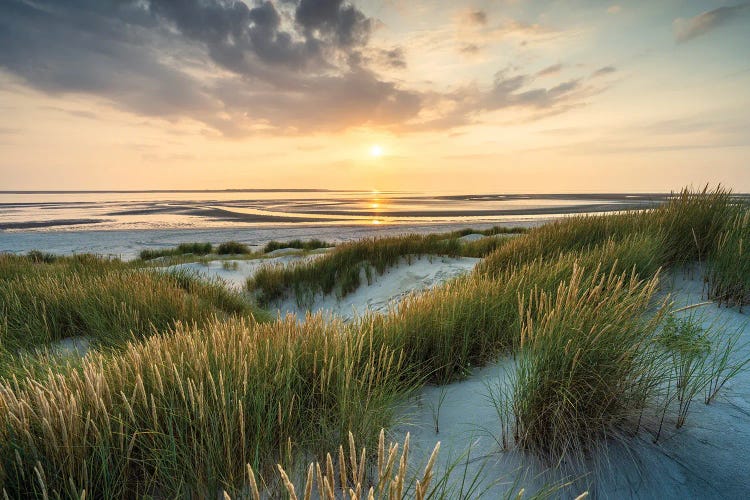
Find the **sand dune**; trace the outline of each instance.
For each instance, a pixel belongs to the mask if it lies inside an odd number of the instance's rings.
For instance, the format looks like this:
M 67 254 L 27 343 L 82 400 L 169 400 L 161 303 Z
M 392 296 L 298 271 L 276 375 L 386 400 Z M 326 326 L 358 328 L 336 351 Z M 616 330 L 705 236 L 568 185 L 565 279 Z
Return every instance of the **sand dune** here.
M 750 478 L 745 473 L 747 466 L 743 458 L 750 446 L 750 372 L 745 372 L 726 385 L 718 400 L 709 405 L 704 404 L 699 394 L 694 401 L 686 425 L 677 431 L 672 421 L 667 421 L 655 445 L 648 430 L 630 440 L 628 448 L 613 443 L 591 460 L 594 473 L 578 480 L 570 492 L 588 490 L 599 498 L 742 498 L 750 491 Z M 456 463 L 470 478 L 479 477 L 479 490 L 487 489 L 488 497 L 492 498 L 507 491 L 508 483 L 521 476 L 527 492 L 557 481 L 568 480 L 559 471 L 551 476 L 535 457 L 518 451 L 501 449 L 498 417 L 490 397 L 491 389 L 506 380 L 514 365 L 510 357 L 474 371 L 467 379 L 444 386 L 427 386 L 397 412 L 400 423 L 389 431 L 393 439 L 402 439 L 408 431 L 412 438 L 412 466 L 417 468 L 425 463 L 436 441 L 443 442 L 438 464 L 443 468 Z M 406 295 L 424 290 L 471 271 L 480 259 L 425 256 L 406 260 L 367 283 L 363 273 L 363 286 L 341 299 L 333 295 L 319 296 L 306 307 L 298 305 L 292 296 L 276 306 L 280 314 L 294 314 L 302 318 L 307 311 L 338 315 L 349 320 L 368 311 L 383 312 L 394 306 Z M 228 261 L 238 263 L 235 270 L 224 269 L 221 261 L 177 265 L 170 269 L 188 269 L 225 280 L 229 286 L 240 287 L 262 265 L 287 264 L 317 257 L 313 255 L 289 254 L 266 259 Z M 698 309 L 704 326 L 719 325 L 727 332 L 742 330 L 744 347 L 734 355 L 750 356 L 750 330 L 747 316 L 734 309 L 719 308 L 712 304 Z M 688 272 L 676 272 L 664 280 L 665 293 L 670 293 L 677 307 L 703 302 L 701 270 Z

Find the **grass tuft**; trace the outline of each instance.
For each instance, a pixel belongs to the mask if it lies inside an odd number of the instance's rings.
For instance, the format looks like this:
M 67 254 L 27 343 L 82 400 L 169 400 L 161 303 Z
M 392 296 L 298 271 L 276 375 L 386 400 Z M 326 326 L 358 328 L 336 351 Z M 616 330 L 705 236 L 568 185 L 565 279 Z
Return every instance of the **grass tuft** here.
M 750 244 L 750 210 L 746 210 L 739 214 L 729 223 L 727 228 L 718 235 L 715 248 L 711 254 L 707 267 L 708 293 L 709 297 L 728 306 L 739 306 L 741 312 L 743 306 L 750 303 L 750 253 L 747 248 Z
M 369 281 L 374 271 L 381 275 L 388 269 L 402 260 L 429 254 L 436 255 L 481 257 L 505 244 L 506 238 L 488 238 L 465 244 L 458 239 L 465 231 L 451 233 L 420 235 L 414 234 L 382 238 L 370 238 L 338 245 L 329 253 L 313 261 L 302 262 L 287 266 L 267 266 L 261 269 L 248 281 L 247 286 L 250 291 L 256 293 L 260 302 L 267 305 L 292 292 L 300 303 L 319 293 L 326 294 L 335 292 L 340 296 L 344 296 L 356 290 L 362 282 L 362 274 Z M 514 228 L 496 227 L 485 231 L 491 235 L 513 234 L 523 232 Z
M 5 357 L 44 348 L 53 342 L 72 337 L 83 337 L 102 347 L 115 347 L 165 331 L 180 321 L 203 324 L 215 317 L 246 316 L 266 317 L 263 313 L 243 296 L 228 289 L 218 282 L 206 282 L 187 272 L 164 273 L 148 269 L 140 269 L 115 259 L 106 259 L 89 256 L 57 257 L 49 262 L 41 262 L 32 257 L 0 255 L 0 339 L 0 353 Z M 0 367 L 12 361 L 0 361 Z
M 215 251 L 219 255 L 235 255 L 248 254 L 252 252 L 247 245 L 234 241 L 230 241 L 219 244 Z
M 180 243 L 176 248 L 162 249 L 146 249 L 141 251 L 139 255 L 141 260 L 150 260 L 161 257 L 167 257 L 191 254 L 199 256 L 207 255 L 213 253 L 213 246 L 209 243 Z
M 522 446 L 559 461 L 561 457 L 583 456 L 606 436 L 617 435 L 625 425 L 637 417 L 648 402 L 657 372 L 655 368 L 656 357 L 651 340 L 659 322 L 659 315 L 649 320 L 642 318 L 652 305 L 652 298 L 658 282 L 657 276 L 645 282 L 623 273 L 594 273 L 592 281 L 586 280 L 584 269 L 576 268 L 569 281 L 561 282 L 554 296 L 542 290 L 534 292 L 521 301 L 522 323 L 519 359 L 513 392 L 513 408 L 516 424 L 516 440 Z
M 314 250 L 316 249 L 333 247 L 335 245 L 318 239 L 313 239 L 305 241 L 298 239 L 283 242 L 275 241 L 271 241 L 265 245 L 263 252 L 268 253 L 279 249 L 288 248 L 292 248 L 306 250 Z

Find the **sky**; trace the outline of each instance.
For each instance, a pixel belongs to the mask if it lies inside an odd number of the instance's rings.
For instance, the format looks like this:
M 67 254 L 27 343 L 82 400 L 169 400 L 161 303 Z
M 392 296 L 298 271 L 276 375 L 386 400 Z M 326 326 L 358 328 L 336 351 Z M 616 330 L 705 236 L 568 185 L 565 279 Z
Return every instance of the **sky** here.
M 503 193 L 661 192 L 719 182 L 739 192 L 750 192 L 750 2 L 710 0 L 625 1 L 563 0 L 428 1 L 424 0 L 278 0 L 0 0 L 0 190 L 308 188 Z

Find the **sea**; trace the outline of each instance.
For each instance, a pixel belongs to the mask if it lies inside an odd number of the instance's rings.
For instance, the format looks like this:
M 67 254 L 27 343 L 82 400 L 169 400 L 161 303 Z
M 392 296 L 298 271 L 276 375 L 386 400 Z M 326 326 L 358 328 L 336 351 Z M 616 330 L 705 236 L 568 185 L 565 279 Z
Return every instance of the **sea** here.
M 667 200 L 668 194 L 518 194 L 486 193 L 482 194 L 300 189 L 246 189 L 236 190 L 72 191 L 0 191 L 0 252 L 22 253 L 37 250 L 61 254 L 94 253 L 129 259 L 145 248 L 165 248 L 184 242 L 205 242 L 218 243 L 232 240 L 259 247 L 272 240 L 319 238 L 337 242 L 375 236 L 409 233 L 424 233 L 470 227 L 480 229 L 496 225 L 531 226 L 572 214 L 588 214 L 650 208 Z

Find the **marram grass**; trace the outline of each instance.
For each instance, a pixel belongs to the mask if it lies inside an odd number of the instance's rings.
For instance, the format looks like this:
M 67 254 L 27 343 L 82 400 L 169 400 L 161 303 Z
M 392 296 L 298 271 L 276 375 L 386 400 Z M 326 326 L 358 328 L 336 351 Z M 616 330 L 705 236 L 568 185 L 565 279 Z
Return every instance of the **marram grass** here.
M 509 240 L 502 235 L 519 233 L 524 231 L 509 228 L 496 227 L 485 231 L 492 238 L 464 244 L 459 239 L 465 232 L 422 235 L 415 234 L 380 238 L 370 238 L 338 245 L 329 253 L 313 261 L 302 262 L 287 266 L 267 266 L 260 269 L 247 283 L 248 289 L 256 294 L 263 305 L 283 298 L 287 293 L 293 293 L 300 303 L 319 293 L 324 294 L 335 293 L 340 296 L 344 296 L 356 290 L 362 282 L 362 274 L 370 282 L 373 272 L 381 274 L 404 259 L 410 260 L 422 255 L 468 256 L 481 257 L 503 246 Z
M 626 274 L 604 273 L 587 282 L 583 269 L 576 268 L 569 279 L 560 283 L 554 296 L 545 291 L 535 291 L 519 304 L 522 316 L 519 357 L 513 390 L 513 409 L 516 425 L 516 441 L 522 446 L 556 459 L 584 454 L 604 437 L 618 435 L 624 426 L 633 422 L 649 402 L 660 376 L 656 366 L 660 359 L 653 344 L 653 336 L 659 324 L 660 314 L 643 318 L 652 305 L 652 298 L 658 283 L 657 276 L 644 282 Z
M 211 254 L 214 251 L 212 243 L 182 243 L 177 246 L 178 247 L 162 249 L 146 249 L 141 251 L 139 255 L 140 259 L 144 260 L 151 260 L 160 257 L 169 257 L 190 254 L 199 256 Z
M 340 335 L 341 324 L 324 322 L 321 317 L 312 317 L 302 324 L 290 319 L 264 324 L 238 319 L 214 323 L 203 329 L 178 324 L 170 334 L 132 345 L 119 355 L 90 354 L 78 368 L 47 373 L 44 377 L 0 382 L 0 481 L 11 498 L 43 495 L 35 479 L 37 469 L 45 471 L 45 489 L 73 498 L 85 489 L 90 498 L 128 498 L 151 494 L 174 496 L 204 495 L 211 491 L 237 492 L 243 480 L 247 463 L 264 475 L 271 465 L 299 450 L 323 450 L 353 431 L 367 443 L 374 443 L 379 429 L 388 423 L 394 403 L 412 384 L 398 376 L 402 371 L 403 355 L 384 346 L 373 350 L 370 336 Z M 294 450 L 286 450 L 292 438 Z
M 57 258 L 48 263 L 31 258 L 0 254 L 0 374 L 13 362 L 11 357 L 47 347 L 53 342 L 72 337 L 84 338 L 100 347 L 120 347 L 130 341 L 139 340 L 167 330 L 179 321 L 203 324 L 215 317 L 223 318 L 244 316 L 265 319 L 267 315 L 254 306 L 248 299 L 216 282 L 207 282 L 187 273 L 165 273 L 147 269 L 139 269 L 119 261 L 89 257 Z
M 644 273 L 654 273 L 659 269 L 653 257 L 660 247 L 660 242 L 648 237 L 636 235 L 619 242 L 609 241 L 585 251 L 563 253 L 551 260 L 537 260 L 502 270 L 499 274 L 491 277 L 479 272 L 452 281 L 443 286 L 407 297 L 391 314 L 366 316 L 362 321 L 370 324 L 386 338 L 385 342 L 403 349 L 410 366 L 419 366 L 429 379 L 444 383 L 464 376 L 472 366 L 482 365 L 501 354 L 515 351 L 519 344 L 521 319 L 518 306 L 519 296 L 526 296 L 534 290 L 543 290 L 554 295 L 559 283 L 570 278 L 576 268 L 582 268 L 588 285 L 598 274 L 598 268 L 629 273 L 634 270 Z
M 750 303 L 750 208 L 736 215 L 716 238 L 715 248 L 707 265 L 708 295 L 722 304 L 729 306 L 739 306 L 741 311 L 744 305 Z
M 631 211 L 612 214 L 573 216 L 561 219 L 530 230 L 524 238 L 513 240 L 487 256 L 479 267 L 486 272 L 493 272 L 506 267 L 540 258 L 545 259 L 565 251 L 582 250 L 610 239 L 617 240 L 641 233 L 663 241 L 662 252 L 654 257 L 659 259 L 659 265 L 684 264 L 709 257 L 719 234 L 738 211 L 740 206 L 733 198 L 730 191 L 721 187 L 711 190 L 693 191 L 687 188 L 672 196 L 670 201 L 656 208 L 640 211 Z
M 56 363 L 45 370 L 21 366 L 18 357 L 3 358 L 16 365 L 0 384 L 0 482 L 7 497 L 72 498 L 196 497 L 212 496 L 253 497 L 253 483 L 265 494 L 330 498 L 364 498 L 373 489 L 375 499 L 417 496 L 416 481 L 392 490 L 404 478 L 399 472 L 371 474 L 362 464 L 375 462 L 376 456 L 340 451 L 329 459 L 325 454 L 354 433 L 368 449 L 391 450 L 377 441 L 380 429 L 391 424 L 395 405 L 426 380 L 446 383 L 503 353 L 514 353 L 519 361 L 511 402 L 515 443 L 548 457 L 578 456 L 610 437 L 619 437 L 672 379 L 667 353 L 654 341 L 662 311 L 653 299 L 659 268 L 698 260 L 707 262 L 714 295 L 731 304 L 738 303 L 746 273 L 733 264 L 744 251 L 746 226 L 729 191 L 683 192 L 658 209 L 601 216 L 573 217 L 535 229 L 517 238 L 491 238 L 467 245 L 458 241 L 460 235 L 409 236 L 344 244 L 309 265 L 263 270 L 249 286 L 267 302 L 288 293 L 352 292 L 368 272 L 381 272 L 411 255 L 430 254 L 487 256 L 472 274 L 407 299 L 387 315 L 367 315 L 347 324 L 317 316 L 260 323 L 249 318 L 257 311 L 247 299 L 187 275 L 170 275 L 142 269 L 138 265 L 88 256 L 61 258 L 40 253 L 25 258 L 0 256 L 2 348 L 12 351 L 37 348 L 64 336 L 84 334 L 119 349 L 93 352 L 81 360 Z M 744 366 L 723 355 L 735 344 L 729 343 L 718 355 L 706 393 L 709 402 L 726 379 Z M 425 473 L 418 477 L 425 498 L 449 498 L 435 489 L 446 479 Z M 312 457 L 320 466 L 297 467 Z

